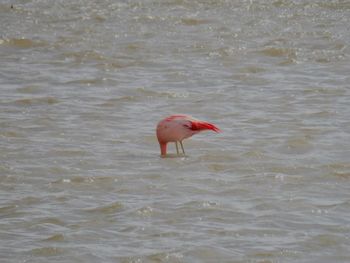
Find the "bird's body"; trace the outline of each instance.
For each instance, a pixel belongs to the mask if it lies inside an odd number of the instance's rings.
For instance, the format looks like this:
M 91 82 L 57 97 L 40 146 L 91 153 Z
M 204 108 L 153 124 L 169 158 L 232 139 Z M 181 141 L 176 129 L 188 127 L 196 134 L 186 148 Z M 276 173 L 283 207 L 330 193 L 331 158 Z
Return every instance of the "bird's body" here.
M 184 150 L 182 142 L 183 140 L 192 136 L 204 130 L 212 130 L 216 132 L 220 132 L 220 129 L 213 124 L 204 121 L 198 120 L 190 116 L 186 115 L 171 115 L 160 121 L 157 126 L 156 132 L 161 151 L 161 156 L 165 156 L 167 152 L 167 142 L 175 142 L 177 151 L 177 154 L 179 154 L 177 142 L 179 142 L 181 146 L 184 155 Z

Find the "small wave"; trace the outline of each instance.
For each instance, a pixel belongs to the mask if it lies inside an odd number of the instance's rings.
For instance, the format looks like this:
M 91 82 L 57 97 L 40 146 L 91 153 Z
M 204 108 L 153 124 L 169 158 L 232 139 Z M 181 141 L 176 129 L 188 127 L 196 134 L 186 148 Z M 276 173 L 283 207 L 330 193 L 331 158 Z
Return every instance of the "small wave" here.
M 261 54 L 272 57 L 285 57 L 294 58 L 296 57 L 296 53 L 295 50 L 288 48 L 287 48 L 268 47 L 259 51 Z
M 75 52 L 67 52 L 63 54 L 64 58 L 67 59 L 71 59 L 75 60 L 75 62 L 79 63 L 91 61 L 105 61 L 106 59 L 106 57 L 100 53 L 96 51 L 92 50 L 83 50 L 85 51 Z
M 189 97 L 189 93 L 187 92 L 171 92 L 173 91 L 165 92 L 160 92 L 144 88 L 145 87 L 140 87 L 142 88 L 137 88 L 136 91 L 140 96 L 153 97 L 157 97 L 176 98 L 185 98 Z
M 94 178 L 88 177 L 77 176 L 70 178 L 66 178 L 60 179 L 56 181 L 52 182 L 55 184 L 63 184 L 68 183 L 77 184 L 92 183 L 94 182 Z
M 42 91 L 42 88 L 40 86 L 32 85 L 27 85 L 29 86 L 25 86 L 20 88 L 15 89 L 18 91 L 16 92 L 27 94 L 36 94 Z
M 21 137 L 22 137 L 18 132 L 14 131 L 0 131 L 0 137 L 16 138 Z
M 32 39 L 22 38 L 13 38 L 11 39 L 0 39 L 0 45 L 3 44 L 11 47 L 27 49 L 28 48 L 44 46 L 47 44 L 43 41 L 31 40 Z
M 59 150 L 55 150 L 51 151 L 51 153 L 56 155 L 57 156 L 73 157 L 80 156 L 84 156 L 88 153 L 87 152 L 78 148 L 77 149 L 73 149 Z
M 239 71 L 242 73 L 258 73 L 266 71 L 267 70 L 261 67 L 253 66 L 248 66 L 243 68 Z
M 41 248 L 36 248 L 31 250 L 31 253 L 36 256 L 56 256 L 64 253 L 64 250 L 56 247 L 43 247 Z
M 328 169 L 329 169 L 331 174 L 336 177 L 346 179 L 350 179 L 350 166 L 349 164 L 341 163 L 334 163 L 328 165 L 324 167 Z
M 64 241 L 64 236 L 61 234 L 57 234 L 53 235 L 43 240 L 44 241 L 52 242 L 53 240 L 53 242 Z
M 209 23 L 211 21 L 204 19 L 188 18 L 182 18 L 181 21 L 182 24 L 189 26 L 193 26 L 205 24 Z
M 125 103 L 143 101 L 144 99 L 165 98 L 170 99 L 183 98 L 187 98 L 190 96 L 188 92 L 160 92 L 148 89 L 142 88 L 137 88 L 135 92 L 133 92 L 133 95 L 127 95 L 115 98 L 112 98 L 107 100 L 103 103 L 99 104 L 99 106 L 106 107 L 113 107 L 118 106 L 122 103 Z
M 67 225 L 64 222 L 59 219 L 50 217 L 51 218 L 45 218 L 39 221 L 41 222 L 38 223 L 43 224 L 49 224 L 53 225 L 62 226 Z
M 159 252 L 154 254 L 137 256 L 120 257 L 116 258 L 120 261 L 117 261 L 123 263 L 140 262 L 170 262 L 177 263 L 184 262 L 183 260 L 184 256 L 182 253 L 178 252 Z M 164 236 L 162 233 L 162 237 Z
M 107 101 L 99 105 L 99 106 L 108 107 L 113 107 L 117 106 L 121 103 L 126 102 L 133 102 L 137 101 L 137 98 L 134 96 L 121 96 L 123 97 L 114 98 L 106 100 Z
M 307 136 L 303 137 L 297 137 L 289 138 L 286 142 L 281 148 L 281 152 L 285 154 L 305 154 L 309 152 L 314 149 L 314 148 L 311 142 L 310 143 L 310 138 Z
M 99 86 L 104 83 L 104 79 L 102 78 L 93 78 L 91 79 L 79 79 L 66 82 L 64 83 L 67 85 L 80 85 L 95 86 Z
M 39 98 L 29 98 L 19 99 L 15 101 L 15 104 L 22 106 L 30 106 L 39 105 L 43 105 L 47 104 L 50 105 L 54 104 L 59 103 L 59 100 L 53 97 L 41 97 Z
M 11 213 L 16 211 L 18 207 L 17 205 L 10 205 L 6 206 L 0 207 L 0 213 L 2 214 L 6 213 L 10 213 L 11 211 Z
M 103 206 L 93 207 L 95 208 L 86 209 L 85 212 L 92 213 L 112 214 L 118 212 L 124 208 L 123 204 L 119 202 L 113 202 L 113 203 Z
M 303 93 L 306 95 L 321 95 L 333 95 L 338 96 L 345 95 L 347 92 L 347 90 L 343 88 L 337 88 L 331 87 L 327 88 L 323 87 L 312 87 L 308 88 L 304 88 Z
M 153 212 L 153 208 L 149 206 L 145 206 L 147 207 L 143 207 L 137 210 L 137 213 L 143 216 L 150 216 Z

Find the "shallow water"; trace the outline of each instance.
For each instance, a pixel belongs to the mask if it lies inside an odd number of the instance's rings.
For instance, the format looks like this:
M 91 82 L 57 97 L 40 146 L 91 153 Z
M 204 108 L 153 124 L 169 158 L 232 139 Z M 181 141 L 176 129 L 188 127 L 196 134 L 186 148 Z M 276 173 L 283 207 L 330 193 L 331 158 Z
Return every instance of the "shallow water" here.
M 179 0 L 157 1 L 1 1 L 0 9 L 0 257 L 2 262 L 348 262 L 350 258 L 350 90 L 349 33 L 350 6 L 347 1 L 246 1 L 187 1 Z M 186 157 L 160 159 L 158 144 L 155 137 L 155 126 L 160 119 L 171 113 L 185 113 L 215 123 L 223 133 L 203 133 L 185 141 Z M 175 146 L 170 146 L 170 152 L 175 154 Z

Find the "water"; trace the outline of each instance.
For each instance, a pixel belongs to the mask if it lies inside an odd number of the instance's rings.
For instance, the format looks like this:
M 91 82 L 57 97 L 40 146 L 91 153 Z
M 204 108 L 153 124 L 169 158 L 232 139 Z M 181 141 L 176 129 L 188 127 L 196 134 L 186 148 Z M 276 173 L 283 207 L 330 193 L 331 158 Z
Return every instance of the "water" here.
M 186 1 L 181 0 L 147 1 L 5 1 L 0 2 L 0 244 L 0 262 L 350 262 L 350 91 L 349 32 L 350 6 L 348 1 L 317 0 L 313 1 Z M 161 159 L 154 128 L 160 119 L 172 113 L 183 113 L 212 122 L 222 129 L 222 133 L 203 133 L 183 142 L 188 156 Z

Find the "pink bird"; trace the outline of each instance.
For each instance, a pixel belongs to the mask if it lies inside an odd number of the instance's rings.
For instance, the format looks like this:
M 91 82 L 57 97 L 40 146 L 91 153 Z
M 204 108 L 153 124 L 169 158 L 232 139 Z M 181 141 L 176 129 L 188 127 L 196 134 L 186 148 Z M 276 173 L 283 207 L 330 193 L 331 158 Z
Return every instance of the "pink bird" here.
M 220 132 L 220 129 L 213 124 L 203 121 L 199 120 L 187 115 L 171 115 L 162 120 L 158 123 L 156 131 L 158 140 L 160 147 L 162 157 L 166 156 L 167 152 L 167 142 L 175 142 L 177 153 L 179 156 L 178 142 L 181 144 L 182 151 L 185 156 L 184 148 L 182 142 L 183 140 L 192 136 L 202 131 L 207 130 L 211 130 L 216 132 Z

